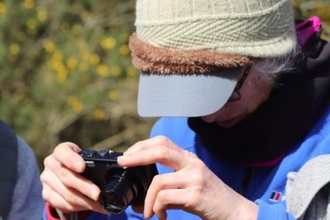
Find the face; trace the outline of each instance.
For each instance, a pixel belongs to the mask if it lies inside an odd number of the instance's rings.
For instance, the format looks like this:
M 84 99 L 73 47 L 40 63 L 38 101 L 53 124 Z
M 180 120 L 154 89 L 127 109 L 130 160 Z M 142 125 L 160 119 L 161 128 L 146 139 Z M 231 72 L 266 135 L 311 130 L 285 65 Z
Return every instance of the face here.
M 271 91 L 275 76 L 270 74 L 266 76 L 261 75 L 256 69 L 252 67 L 247 77 L 239 91 L 241 95 L 241 99 L 236 101 L 231 102 L 227 102 L 223 107 L 214 113 L 201 118 L 206 122 L 210 123 L 215 121 L 219 126 L 227 128 L 231 127 L 235 125 L 257 109 L 260 105 L 262 103 L 267 100 Z M 243 72 L 245 68 L 244 67 L 241 74 L 241 78 L 243 76 Z

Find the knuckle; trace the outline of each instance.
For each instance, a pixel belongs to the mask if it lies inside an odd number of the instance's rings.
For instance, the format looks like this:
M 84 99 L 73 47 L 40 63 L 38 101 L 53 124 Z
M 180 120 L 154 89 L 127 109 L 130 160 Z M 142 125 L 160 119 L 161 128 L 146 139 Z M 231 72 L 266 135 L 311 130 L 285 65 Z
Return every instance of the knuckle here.
M 143 146 L 145 141 L 138 141 L 133 145 L 136 146 Z
M 199 188 L 195 188 L 190 190 L 189 191 L 187 194 L 187 198 L 186 202 L 187 200 L 186 207 L 188 208 L 195 207 L 200 200 L 201 202 L 202 195 L 203 193 L 201 189 Z
M 49 190 L 43 189 L 42 192 L 42 196 L 44 200 L 49 201 L 49 198 L 51 198 Z
M 53 153 L 55 155 L 60 153 L 64 147 L 65 144 L 63 143 L 61 143 L 55 147 Z
M 155 151 L 156 156 L 159 158 L 164 157 L 162 156 L 167 155 L 171 152 L 169 152 L 170 150 L 166 147 L 165 147 L 162 145 L 158 147 L 157 150 L 158 151 Z
M 73 213 L 71 212 L 75 212 L 78 211 L 74 208 L 76 207 L 74 206 L 69 203 L 68 203 L 66 204 L 65 204 L 63 208 L 65 208 L 63 209 L 67 211 L 65 212 Z
M 166 184 L 164 182 L 162 176 L 158 175 L 157 175 L 153 177 L 152 184 L 157 186 L 161 188 Z
M 58 176 L 60 180 L 63 184 L 66 184 L 71 183 L 71 176 L 69 172 L 66 171 L 68 170 L 61 168 L 63 169 L 59 169 L 58 172 Z
M 46 167 L 50 166 L 52 159 L 52 155 L 47 156 L 44 160 L 44 166 Z
M 197 158 L 195 158 L 191 161 L 190 166 L 192 166 L 192 169 L 195 170 L 196 170 L 202 173 L 206 172 L 206 167 L 205 163 L 196 157 Z
M 166 190 L 162 190 L 164 191 L 160 191 L 157 196 L 157 200 L 161 202 L 162 204 L 166 204 L 168 201 L 169 197 L 167 193 L 166 194 Z
M 69 142 L 65 142 L 58 144 L 55 148 L 53 152 L 53 155 L 62 155 L 62 153 L 67 151 L 69 148 L 74 149 L 78 149 L 79 147 L 73 143 Z
M 170 156 L 171 154 L 170 149 L 161 145 L 161 146 L 156 147 L 154 151 L 150 154 L 152 154 L 151 156 L 157 161 L 161 163 L 166 161 Z
M 41 182 L 47 182 L 47 175 L 44 170 L 40 175 L 40 178 Z
M 171 141 L 170 140 L 170 139 L 165 136 L 159 135 L 161 136 L 158 136 L 155 138 L 157 141 L 159 145 L 163 145 L 168 146 Z
M 201 186 L 206 185 L 204 184 L 205 182 L 204 175 L 201 173 L 193 173 L 191 176 L 191 182 L 195 183 L 194 184 L 194 185 Z
M 197 159 L 198 157 L 193 153 L 187 150 L 185 150 L 185 153 L 187 157 L 189 157 Z
M 63 195 L 64 200 L 68 203 L 68 206 L 65 208 L 69 209 L 71 208 L 72 210 L 72 205 L 75 204 L 76 204 L 77 200 L 74 195 L 70 193 L 67 193 Z

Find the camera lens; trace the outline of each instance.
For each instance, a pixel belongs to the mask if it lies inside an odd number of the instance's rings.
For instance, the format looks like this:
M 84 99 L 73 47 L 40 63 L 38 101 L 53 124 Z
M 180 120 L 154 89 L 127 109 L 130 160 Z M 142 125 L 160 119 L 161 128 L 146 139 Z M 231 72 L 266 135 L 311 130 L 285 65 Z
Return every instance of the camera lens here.
M 104 209 L 109 212 L 118 214 L 125 210 L 127 206 L 131 204 L 132 200 L 137 197 L 137 188 L 133 181 L 129 181 L 126 171 L 123 169 L 116 169 L 114 173 L 112 169 L 111 175 L 108 176 L 106 180 L 106 184 L 99 197 L 101 203 Z

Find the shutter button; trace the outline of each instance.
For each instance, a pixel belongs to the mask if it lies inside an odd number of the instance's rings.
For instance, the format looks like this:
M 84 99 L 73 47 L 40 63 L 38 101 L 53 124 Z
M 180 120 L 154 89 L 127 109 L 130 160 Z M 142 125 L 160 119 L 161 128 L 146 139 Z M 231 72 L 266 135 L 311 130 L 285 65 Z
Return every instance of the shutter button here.
M 99 151 L 98 152 L 99 156 L 104 157 L 108 156 L 109 154 L 109 150 L 107 149 L 103 149 Z
M 96 155 L 96 151 L 92 150 L 85 150 L 83 153 L 83 155 L 84 157 L 91 158 L 95 156 Z

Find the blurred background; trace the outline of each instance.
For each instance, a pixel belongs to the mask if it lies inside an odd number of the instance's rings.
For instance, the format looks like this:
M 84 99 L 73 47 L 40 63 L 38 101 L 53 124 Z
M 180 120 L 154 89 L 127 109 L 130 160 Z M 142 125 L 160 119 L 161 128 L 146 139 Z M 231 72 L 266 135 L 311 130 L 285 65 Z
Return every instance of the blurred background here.
M 83 148 L 90 148 L 99 149 L 107 147 L 117 151 L 122 151 L 136 142 L 148 137 L 150 129 L 155 118 L 141 118 L 137 115 L 136 102 L 138 71 L 131 65 L 128 38 L 134 29 L 135 7 L 135 1 L 131 0 L 30 0 L 0 0 L 0 118 L 9 124 L 19 135 L 25 139 L 35 152 L 41 169 L 43 159 L 52 152 L 54 148 L 59 142 L 68 141 L 74 142 Z M 296 18 L 306 18 L 313 15 L 318 15 L 323 21 L 324 30 L 323 37 L 329 39 L 330 35 L 330 0 L 320 1 L 293 0 Z

